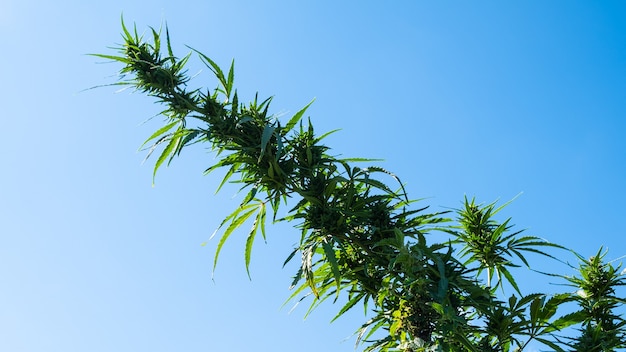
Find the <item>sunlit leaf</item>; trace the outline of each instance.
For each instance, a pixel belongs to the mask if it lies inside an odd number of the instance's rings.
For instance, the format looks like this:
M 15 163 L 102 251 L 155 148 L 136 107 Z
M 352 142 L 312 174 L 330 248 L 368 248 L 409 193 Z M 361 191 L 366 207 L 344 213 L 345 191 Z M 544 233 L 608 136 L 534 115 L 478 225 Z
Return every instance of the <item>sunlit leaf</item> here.
M 259 202 L 259 206 L 258 211 L 250 231 L 246 240 L 244 258 L 245 256 L 245 264 L 247 273 L 249 278 L 251 278 L 249 269 L 251 254 L 252 247 L 257 230 L 259 225 L 263 226 L 264 216 L 264 212 L 265 206 L 263 202 Z M 263 232 L 263 236 L 265 239 L 265 235 Z
M 158 137 L 172 129 L 175 126 L 181 122 L 178 121 L 174 121 L 162 127 L 155 132 L 147 139 L 144 142 L 140 147 L 140 151 L 148 142 Z
M 169 142 L 160 155 L 155 164 L 153 171 L 153 177 L 152 184 L 154 187 L 154 183 L 156 176 L 156 174 L 159 168 L 165 160 L 171 157 L 176 147 L 180 140 L 180 137 L 174 137 L 169 140 Z
M 228 98 L 230 97 L 234 82 L 234 58 L 231 63 L 228 75 L 226 86 L 225 85 L 226 94 Z M 236 102 L 233 104 L 236 105 Z
M 313 99 L 313 100 L 295 114 L 293 116 L 287 123 L 283 129 L 282 128 L 281 134 L 284 136 L 293 129 L 294 126 L 299 122 L 306 111 L 312 104 L 313 103 L 315 99 Z
M 249 209 L 249 206 L 245 207 L 241 207 L 236 210 L 226 219 L 233 218 L 233 220 L 227 228 L 222 235 L 218 243 L 216 251 L 214 257 L 213 270 L 214 272 L 218 261 L 219 255 L 223 246 L 231 234 L 245 222 L 257 209 L 252 209 L 247 211 L 240 215 L 238 214 L 244 210 Z

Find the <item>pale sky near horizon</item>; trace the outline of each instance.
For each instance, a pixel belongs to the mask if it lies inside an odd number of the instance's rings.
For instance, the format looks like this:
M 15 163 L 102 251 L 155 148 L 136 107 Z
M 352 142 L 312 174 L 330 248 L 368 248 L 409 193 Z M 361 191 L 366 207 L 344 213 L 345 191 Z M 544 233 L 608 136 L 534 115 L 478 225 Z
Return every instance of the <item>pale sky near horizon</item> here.
M 167 22 L 177 55 L 184 56 L 191 45 L 226 67 L 234 57 L 240 100 L 274 95 L 273 113 L 290 115 L 315 98 L 308 114 L 319 132 L 341 128 L 326 141 L 335 153 L 350 157 L 383 158 L 381 165 L 395 173 L 406 183 L 409 195 L 436 210 L 459 207 L 465 195 L 484 202 L 516 200 L 500 213 L 529 234 L 565 245 L 589 257 L 603 245 L 611 259 L 626 255 L 624 218 L 626 206 L 626 1 L 429 2 L 409 1 L 386 2 L 190 1 L 109 1 L 105 2 L 0 0 L 2 125 L 0 148 L 4 165 L 0 180 L 0 351 L 22 352 L 249 351 L 354 351 L 352 333 L 366 320 L 359 309 L 329 325 L 337 307 L 329 303 L 303 320 L 306 307 L 283 307 L 295 268 L 281 265 L 300 235 L 286 224 L 268 227 L 268 244 L 257 243 L 252 256 L 252 282 L 246 276 L 243 258 L 244 232 L 227 243 L 212 281 L 211 270 L 215 241 L 203 246 L 225 215 L 238 204 L 233 188 L 214 196 L 220 175 L 201 176 L 214 158 L 201 147 L 192 148 L 158 174 L 155 187 L 151 187 L 152 159 L 141 165 L 145 153 L 136 150 L 162 121 L 144 122 L 159 111 L 159 106 L 140 94 L 111 87 L 84 89 L 115 82 L 119 66 L 86 54 L 109 53 L 121 40 L 120 16 L 143 32 Z M 519 271 L 521 283 L 529 292 L 567 290 L 551 280 Z M 208 71 L 192 58 L 193 86 L 215 85 Z M 572 274 L 565 265 L 537 261 L 562 274 Z M 575 263 L 574 256 L 561 252 L 561 259 Z

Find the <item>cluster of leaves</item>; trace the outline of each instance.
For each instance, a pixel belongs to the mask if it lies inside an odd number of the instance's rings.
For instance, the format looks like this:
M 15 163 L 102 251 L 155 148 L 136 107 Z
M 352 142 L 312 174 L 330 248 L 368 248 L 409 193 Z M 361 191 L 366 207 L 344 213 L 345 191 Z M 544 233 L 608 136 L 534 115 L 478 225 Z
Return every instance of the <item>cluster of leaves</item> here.
M 626 348 L 626 320 L 615 313 L 617 308 L 626 302 L 626 298 L 616 296 L 616 288 L 626 285 L 626 281 L 623 277 L 625 270 L 620 273 L 620 266 L 615 267 L 611 263 L 604 260 L 607 252 L 603 252 L 601 248 L 595 255 L 587 259 L 578 255 L 580 265 L 578 269 L 580 276 L 566 277 L 569 285 L 576 289 L 576 293 L 571 295 L 571 299 L 576 302 L 581 309 L 576 313 L 578 321 L 582 321 L 582 326 L 579 330 L 581 335 L 575 339 L 569 338 L 567 345 L 578 351 L 613 351 L 618 348 Z
M 465 198 L 464 208 L 456 210 L 457 222 L 447 218 L 449 213 L 428 212 L 427 207 L 412 208 L 418 202 L 409 199 L 398 177 L 379 166 L 357 167 L 352 163 L 372 161 L 367 159 L 342 159 L 332 156 L 322 141 L 331 132 L 317 136 L 310 120 L 304 122 L 303 117 L 310 103 L 283 123 L 269 113 L 270 99 L 241 104 L 234 85 L 233 63 L 226 74 L 211 58 L 193 49 L 182 60 L 173 55 L 167 30 L 165 54 L 161 47 L 161 32 L 151 28 L 152 40 L 146 41 L 136 30 L 130 31 L 122 22 L 124 44 L 119 47 L 119 55 L 96 55 L 122 63 L 120 85 L 129 85 L 164 104 L 165 123 L 143 145 L 150 144 L 148 156 L 155 150 L 160 150 L 153 173 L 192 143 L 208 143 L 218 156 L 216 163 L 206 169 L 207 173 L 219 168 L 227 168 L 218 190 L 227 182 L 239 183 L 245 195 L 241 203 L 222 223 L 214 267 L 224 244 L 232 234 L 246 223 L 252 222 L 245 245 L 245 266 L 249 269 L 251 251 L 258 231 L 264 239 L 268 208 L 274 221 L 293 221 L 301 232 L 300 243 L 287 258 L 286 262 L 300 254 L 301 265 L 293 280 L 293 299 L 312 297 L 311 310 L 327 299 L 337 300 L 343 292 L 348 301 L 339 310 L 335 319 L 357 305 L 364 305 L 372 317 L 358 329 L 357 343 L 364 343 L 367 351 L 503 351 L 522 350 L 532 339 L 559 351 L 571 347 L 579 351 L 610 351 L 624 346 L 625 321 L 613 312 L 624 300 L 615 296 L 615 287 L 625 283 L 619 270 L 603 262 L 600 254 L 587 261 L 581 256 L 580 277 L 566 278 L 579 292 L 548 296 L 540 293 L 523 295 L 509 268 L 530 265 L 523 253 L 529 252 L 553 258 L 546 250 L 564 248 L 539 238 L 511 231 L 510 219 L 499 224 L 493 217 L 503 207 L 495 208 L 495 204 L 481 205 Z M 187 88 L 190 78 L 183 68 L 194 52 L 217 78 L 218 86 L 214 91 Z M 555 334 L 560 330 L 576 324 L 581 326 L 581 338 L 568 340 Z M 428 234 L 435 231 L 448 233 L 452 239 L 443 243 L 428 243 Z M 574 313 L 557 316 L 557 309 L 567 302 L 577 302 L 581 308 Z M 516 292 L 504 301 L 497 294 L 506 281 Z M 277 218 L 278 210 L 292 202 L 283 218 Z M 391 179 L 391 187 L 380 178 Z

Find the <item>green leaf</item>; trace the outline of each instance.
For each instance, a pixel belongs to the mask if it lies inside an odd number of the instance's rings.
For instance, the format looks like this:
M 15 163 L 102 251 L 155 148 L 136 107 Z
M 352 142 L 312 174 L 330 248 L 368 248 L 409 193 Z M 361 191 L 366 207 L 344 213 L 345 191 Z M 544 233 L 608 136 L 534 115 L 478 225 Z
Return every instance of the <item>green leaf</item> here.
M 380 315 L 375 317 L 364 323 L 358 331 L 358 335 L 355 344 L 356 349 L 360 343 L 368 341 L 371 336 L 378 330 L 387 323 Z
M 302 268 L 303 272 L 306 282 L 307 286 L 309 287 L 316 298 L 319 298 L 319 292 L 316 286 L 314 274 L 312 268 L 313 267 L 312 260 L 313 256 L 315 252 L 315 245 L 309 245 L 304 248 L 302 258 Z
M 155 132 L 147 139 L 144 142 L 140 147 L 139 150 L 142 150 L 145 145 L 150 141 L 158 137 L 167 132 L 171 129 L 176 125 L 180 123 L 180 121 L 174 121 L 162 127 Z
M 545 332 L 549 333 L 550 332 L 561 330 L 584 321 L 586 317 L 586 313 L 583 309 L 579 311 L 562 316 L 553 321 L 550 326 L 545 329 Z
M 247 194 L 240 204 L 240 206 L 243 206 L 247 204 L 253 200 L 256 195 L 257 191 L 258 191 L 258 187 L 254 186 Z
M 265 209 L 265 203 L 259 201 L 259 209 L 247 238 L 245 246 L 245 255 L 244 253 L 245 261 L 246 271 L 248 275 L 249 279 L 251 279 L 249 267 L 250 263 L 251 253 L 252 247 L 259 225 L 263 223 L 265 216 L 264 217 Z M 264 233 L 263 235 L 264 239 L 265 237 Z
M 258 162 L 260 162 L 266 150 L 268 144 L 274 132 L 276 127 L 273 125 L 269 124 L 267 125 L 266 125 L 262 133 L 261 142 L 261 151 L 258 160 Z
M 336 132 L 340 131 L 340 129 L 337 129 L 329 131 L 314 139 L 314 143 L 317 143 L 325 138 L 330 135 Z
M 231 63 L 231 64 L 228 75 L 227 84 L 225 88 L 226 90 L 227 97 L 230 97 L 234 81 L 234 58 Z
M 295 248 L 290 254 L 284 262 L 283 265 L 283 269 L 290 260 L 291 262 L 291 260 L 299 250 L 299 248 Z
M 514 278 L 511 274 L 506 267 L 503 266 L 498 269 L 498 270 L 500 273 L 504 275 L 504 276 L 507 280 L 518 293 L 518 294 L 522 295 L 520 290 Z
M 258 216 L 259 217 L 261 233 L 263 238 L 265 241 L 267 240 L 266 235 L 265 225 L 266 217 L 266 206 L 265 202 L 261 202 L 259 206 L 260 208 Z
M 398 195 L 385 184 L 382 182 L 374 179 L 368 178 L 360 178 L 355 180 L 358 181 L 368 185 L 372 186 L 385 192 L 389 194 L 399 198 Z
M 533 300 L 530 305 L 529 312 L 530 316 L 530 320 L 534 323 L 539 321 L 541 317 L 540 315 L 543 301 L 543 297 L 540 297 Z
M 199 130 L 186 130 L 187 133 L 186 133 L 179 146 L 177 153 L 177 155 L 180 155 L 180 153 L 185 146 L 197 143 L 200 140 L 196 140 L 200 135 L 203 132 Z
M 216 251 L 214 258 L 213 269 L 214 273 L 217 264 L 219 255 L 224 244 L 229 237 L 233 232 L 236 229 L 244 223 L 256 210 L 256 209 L 249 210 L 238 217 L 239 213 L 250 208 L 251 204 L 247 206 L 241 207 L 238 208 L 225 219 L 222 223 L 223 224 L 229 219 L 233 219 L 231 223 L 225 231 L 218 243 Z
M 167 146 L 166 146 L 155 164 L 153 171 L 153 175 L 152 186 L 154 186 L 155 182 L 156 174 L 159 168 L 166 159 L 171 157 L 177 145 L 180 140 L 180 136 L 175 138 L 171 138 Z
M 291 118 L 284 127 L 281 132 L 281 135 L 285 136 L 288 132 L 290 132 L 293 128 L 301 119 L 305 112 L 312 104 L 315 100 L 314 98 L 312 101 L 308 103 L 305 107 L 300 110 L 295 114 Z
M 166 42 L 167 46 L 168 54 L 173 64 L 175 62 L 173 51 L 171 47 L 171 43 L 170 38 L 168 26 L 166 24 Z
M 404 195 L 405 199 L 407 202 L 409 201 L 407 193 L 405 188 L 398 176 L 397 176 L 393 173 L 381 167 L 374 166 L 370 166 L 366 168 L 370 173 L 375 172 L 380 172 L 386 174 L 396 180 L 400 186 L 402 190 L 402 194 Z
M 153 35 L 154 51 L 155 53 L 159 53 L 160 49 L 160 38 L 159 34 L 154 28 L 150 27 L 149 27 Z
M 343 158 L 338 160 L 341 162 L 375 162 L 384 161 L 384 159 L 379 159 L 365 158 L 353 157 L 351 158 Z
M 121 25 L 124 33 L 124 37 L 127 39 L 132 39 L 133 37 L 129 32 L 126 26 L 124 21 L 123 14 L 121 16 Z
M 207 56 L 199 51 L 191 47 L 188 47 L 192 50 L 197 53 L 205 64 L 214 74 L 221 84 L 224 89 L 225 94 L 230 93 L 227 91 L 228 83 L 221 68 L 211 59 Z M 227 98 L 231 98 L 228 95 Z
M 393 322 L 389 328 L 389 332 L 392 337 L 395 337 L 398 329 L 401 326 L 402 322 L 401 320 L 397 320 Z
M 331 323 L 333 322 L 341 316 L 346 312 L 352 308 L 361 300 L 366 296 L 366 292 L 360 292 L 357 294 L 353 296 L 340 310 L 337 314 L 331 321 Z
M 341 275 L 338 264 L 335 252 L 331 245 L 326 240 L 322 242 L 322 246 L 327 260 L 330 264 L 332 273 L 335 280 L 336 285 L 337 289 L 337 295 L 339 294 L 341 281 Z
M 554 349 L 555 352 L 563 352 L 566 351 L 554 342 L 543 338 L 537 337 L 536 336 L 535 340 L 546 345 L 551 348 Z
M 116 56 L 103 54 L 88 54 L 91 56 L 98 57 L 111 60 L 120 62 L 125 64 L 129 64 L 133 61 L 125 57 Z

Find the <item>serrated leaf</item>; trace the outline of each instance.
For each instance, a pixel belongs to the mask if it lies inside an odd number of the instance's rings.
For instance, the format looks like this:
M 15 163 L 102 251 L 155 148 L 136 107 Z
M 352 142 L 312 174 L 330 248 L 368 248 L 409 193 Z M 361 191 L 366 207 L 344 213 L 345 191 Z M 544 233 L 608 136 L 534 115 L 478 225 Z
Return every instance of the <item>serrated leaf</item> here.
M 290 118 L 290 119 L 282 130 L 281 133 L 283 136 L 293 129 L 294 126 L 299 122 L 306 111 L 312 104 L 315 100 L 316 99 L 312 99 L 309 103 Z
M 553 349 L 554 349 L 555 352 L 564 352 L 565 350 L 563 349 L 558 345 L 554 342 L 543 338 L 537 337 L 536 336 L 535 340 L 548 346 Z
M 391 189 L 385 184 L 382 182 L 374 179 L 368 178 L 360 178 L 355 180 L 358 181 L 368 185 L 372 186 L 385 192 L 396 197 L 398 197 L 398 195 Z
M 260 209 L 252 225 L 251 229 L 247 237 L 245 246 L 245 250 L 244 254 L 246 271 L 249 279 L 251 279 L 249 267 L 251 255 L 251 252 L 253 244 L 257 231 L 260 221 L 260 217 L 261 211 L 260 213 Z
M 227 96 L 228 97 L 230 97 L 230 93 L 231 93 L 234 81 L 234 59 L 233 59 L 230 67 L 227 80 L 227 84 L 225 88 Z
M 349 300 L 340 310 L 337 314 L 331 321 L 331 323 L 333 322 L 346 312 L 355 306 L 360 300 L 364 298 L 366 294 L 364 292 L 360 292 Z
M 201 58 L 201 59 L 205 64 L 214 74 L 218 79 L 222 85 L 222 86 L 225 90 L 225 93 L 228 85 L 228 83 L 221 68 L 211 59 L 207 56 L 199 51 L 191 47 L 188 47 L 192 50 L 198 54 Z
M 240 206 L 243 206 L 247 204 L 253 200 L 256 195 L 258 189 L 255 185 L 247 194 L 240 204 Z
M 540 313 L 541 313 L 542 304 L 543 300 L 542 298 L 536 298 L 531 302 L 529 310 L 530 318 L 530 319 L 534 326 L 534 324 L 539 321 L 541 317 Z
M 128 30 L 126 26 L 124 21 L 123 14 L 121 16 L 121 24 L 124 34 L 125 39 L 130 40 L 134 39 L 133 38 L 133 37 Z
M 384 159 L 376 159 L 366 158 L 352 157 L 350 158 L 343 158 L 338 160 L 341 162 L 377 162 L 384 161 Z
M 276 127 L 273 125 L 270 124 L 266 125 L 262 133 L 261 142 L 261 149 L 260 154 L 258 160 L 258 162 L 260 162 L 266 150 L 268 144 L 274 132 Z
M 179 123 L 179 121 L 175 121 L 173 122 L 168 124 L 160 128 L 155 132 L 147 139 L 146 139 L 140 147 L 139 150 L 143 150 L 141 149 L 150 141 L 160 136 L 168 131 L 173 127 Z
M 500 267 L 502 268 L 499 268 L 498 272 L 502 273 L 507 280 L 518 293 L 519 294 L 521 295 L 521 292 L 514 278 L 509 271 L 504 267 Z
M 149 158 L 157 147 L 163 143 L 164 143 L 172 138 L 173 134 L 171 132 L 170 134 L 164 135 L 151 146 L 143 160 L 142 163 L 149 159 Z
M 283 268 L 285 267 L 288 262 L 292 259 L 299 250 L 299 248 L 295 248 L 290 254 L 284 262 L 283 264 Z
M 155 182 L 156 174 L 159 168 L 166 159 L 170 157 L 173 153 L 180 138 L 171 138 L 167 146 L 166 146 L 155 164 L 153 171 L 153 175 L 152 186 L 154 186 Z
M 551 332 L 564 329 L 573 325 L 580 323 L 584 321 L 586 317 L 586 312 L 583 310 L 581 310 L 576 312 L 570 313 L 560 317 L 553 321 L 550 326 L 545 329 L 545 332 Z
M 214 272 L 216 267 L 219 255 L 224 244 L 229 237 L 233 232 L 236 229 L 248 219 L 257 209 L 252 209 L 233 219 L 233 220 L 224 233 L 220 239 L 217 246 L 216 252 L 214 257 L 213 270 Z M 233 213 L 238 213 L 246 207 L 237 210 Z
M 181 143 L 187 131 L 183 131 L 183 133 L 175 133 L 173 140 L 175 141 L 172 151 L 168 159 L 167 166 L 169 166 L 174 157 L 180 153 Z
M 316 286 L 314 274 L 312 268 L 313 264 L 312 261 L 313 255 L 315 251 L 315 246 L 309 245 L 303 250 L 302 257 L 302 268 L 303 272 L 306 282 L 307 286 L 309 287 L 316 298 L 319 298 L 319 293 Z
M 262 236 L 265 242 L 267 240 L 266 235 L 265 227 L 266 215 L 266 206 L 265 202 L 260 202 L 259 207 L 260 207 L 259 214 L 260 227 Z
M 167 24 L 166 25 L 166 42 L 168 53 L 169 56 L 172 62 L 174 62 L 174 56 L 173 51 L 171 47 L 171 43 L 170 39 L 169 30 Z
M 187 130 L 187 132 L 181 142 L 177 151 L 177 155 L 179 155 L 182 150 L 185 146 L 197 143 L 199 141 L 193 141 L 203 132 L 199 130 Z
M 154 28 L 150 27 L 149 27 L 153 35 L 154 51 L 155 53 L 159 53 L 160 49 L 160 38 L 159 34 Z
M 132 60 L 125 57 L 116 56 L 103 54 L 88 54 L 91 56 L 107 59 L 115 61 L 124 63 L 125 64 L 129 64 L 133 62 Z
M 317 143 L 325 138 L 330 135 L 341 130 L 342 129 L 337 129 L 329 131 L 314 139 L 314 143 Z
M 333 276 L 334 277 L 337 289 L 337 295 L 339 294 L 341 279 L 341 274 L 339 269 L 337 260 L 335 252 L 331 245 L 326 241 L 322 242 L 322 247 L 326 256 L 326 259 L 330 265 Z
M 375 166 L 370 166 L 367 168 L 370 173 L 373 172 L 380 172 L 388 175 L 397 181 L 400 186 L 402 190 L 402 192 L 407 202 L 409 201 L 407 193 L 403 183 L 401 181 L 399 177 L 393 173 L 381 167 Z

